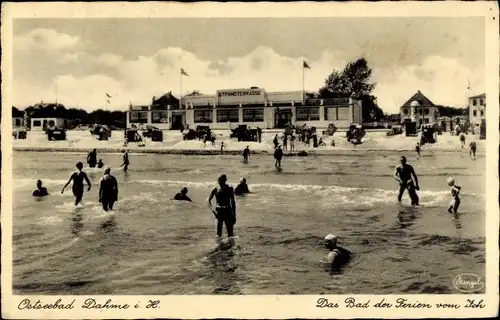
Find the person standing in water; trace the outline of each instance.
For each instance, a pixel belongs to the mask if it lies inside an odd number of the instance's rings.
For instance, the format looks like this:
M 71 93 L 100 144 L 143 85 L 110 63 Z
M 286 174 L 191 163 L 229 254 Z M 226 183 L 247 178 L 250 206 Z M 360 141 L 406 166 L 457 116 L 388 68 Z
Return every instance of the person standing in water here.
M 217 220 L 217 235 L 219 238 L 222 237 L 222 233 L 223 225 L 225 224 L 228 236 L 229 237 L 234 237 L 234 226 L 236 222 L 236 205 L 234 196 L 234 192 L 232 187 L 226 184 L 227 178 L 225 173 L 218 178 L 219 187 L 212 190 L 208 199 L 209 208 L 211 209 L 215 216 Z M 211 202 L 214 197 L 216 198 L 216 206 L 214 210 Z
M 85 180 L 88 186 L 87 192 L 91 190 L 91 183 L 86 173 L 82 171 L 83 167 L 83 163 L 79 161 L 76 165 L 77 171 L 73 173 L 70 177 L 68 181 L 61 191 L 61 194 L 63 194 L 66 187 L 73 181 L 72 190 L 75 197 L 75 206 L 82 202 L 83 195 L 84 191 L 84 182 Z
M 328 255 L 326 261 L 330 264 L 332 268 L 337 268 L 347 263 L 350 259 L 352 255 L 350 251 L 344 248 L 337 246 L 337 240 L 338 240 L 336 236 L 332 234 L 328 234 L 325 238 L 325 247 L 330 251 Z
M 394 174 L 394 178 L 398 181 L 400 185 L 398 197 L 398 201 L 401 202 L 403 193 L 407 188 L 411 201 L 411 205 L 419 205 L 419 198 L 416 192 L 419 188 L 418 178 L 417 177 L 413 167 L 407 164 L 407 160 L 406 157 L 402 156 L 400 162 L 402 163 L 398 166 L 397 166 Z
M 456 214 L 458 210 L 460 204 L 460 200 L 459 195 L 461 188 L 460 186 L 456 186 L 455 183 L 454 179 L 450 177 L 447 181 L 449 187 L 450 186 L 451 187 L 451 191 L 452 199 L 448 208 L 448 212 Z
M 248 146 L 244 149 L 243 154 L 243 161 L 246 165 L 248 163 L 248 159 L 250 154 L 249 146 Z
M 470 151 L 470 156 L 473 158 L 471 159 L 475 159 L 476 155 L 477 145 L 475 141 L 471 141 L 469 145 Z
M 127 172 L 129 164 L 129 162 L 128 151 L 126 150 L 122 151 L 124 152 L 123 159 L 123 164 L 121 166 L 123 167 L 123 171 L 126 172 Z
M 98 163 L 97 164 L 98 169 L 99 168 L 103 168 L 104 167 L 104 163 L 103 163 L 102 159 L 99 159 Z
M 100 182 L 99 197 L 99 201 L 102 205 L 104 211 L 113 210 L 113 204 L 117 201 L 118 193 L 118 184 L 116 178 L 110 174 L 110 169 L 108 166 L 104 171 L 104 175 L 101 179 Z
M 281 162 L 283 155 L 283 149 L 282 151 L 281 146 L 278 146 L 275 150 L 274 154 L 275 162 L 275 166 L 277 169 L 281 169 Z
M 87 158 L 87 162 L 90 168 L 94 168 L 96 166 L 97 162 L 97 153 L 96 149 L 94 149 L 88 154 Z
M 35 197 L 44 197 L 49 195 L 48 190 L 44 187 L 42 186 L 42 182 L 41 180 L 37 180 L 37 188 L 33 191 L 32 196 Z

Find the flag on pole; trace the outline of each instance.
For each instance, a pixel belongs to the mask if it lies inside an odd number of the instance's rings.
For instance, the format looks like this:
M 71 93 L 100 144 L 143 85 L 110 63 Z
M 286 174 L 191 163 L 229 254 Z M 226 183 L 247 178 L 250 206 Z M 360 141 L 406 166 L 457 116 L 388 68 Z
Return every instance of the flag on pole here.
M 107 93 L 106 94 L 106 95 L 108 98 L 112 98 L 112 96 Z
M 108 98 L 107 100 L 107 104 L 110 104 L 110 100 Z
M 303 68 L 311 69 L 307 62 L 305 61 L 303 61 Z
M 181 74 L 182 75 L 189 76 L 182 67 L 180 70 Z

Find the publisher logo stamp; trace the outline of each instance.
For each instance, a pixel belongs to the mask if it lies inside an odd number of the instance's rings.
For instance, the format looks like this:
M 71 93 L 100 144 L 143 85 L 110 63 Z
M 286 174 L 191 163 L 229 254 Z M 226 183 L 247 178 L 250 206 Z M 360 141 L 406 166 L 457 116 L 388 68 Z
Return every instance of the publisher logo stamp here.
M 479 291 L 484 288 L 485 284 L 482 278 L 475 274 L 466 273 L 457 275 L 454 279 L 453 282 L 454 287 L 458 290 L 465 293 L 471 293 Z

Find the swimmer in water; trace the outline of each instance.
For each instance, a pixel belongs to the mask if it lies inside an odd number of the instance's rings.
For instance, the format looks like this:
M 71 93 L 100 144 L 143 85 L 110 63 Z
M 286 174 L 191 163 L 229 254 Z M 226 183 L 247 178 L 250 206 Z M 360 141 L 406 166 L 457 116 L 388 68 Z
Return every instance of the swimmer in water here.
M 99 159 L 98 163 L 97 164 L 98 169 L 99 168 L 103 168 L 104 167 L 104 163 L 103 163 L 102 159 Z
M 75 197 L 75 206 L 79 204 L 82 200 L 84 191 L 84 179 L 87 183 L 88 187 L 87 191 L 90 191 L 91 187 L 91 183 L 87 176 L 85 172 L 82 171 L 83 167 L 83 163 L 79 161 L 76 165 L 77 171 L 72 174 L 66 184 L 62 189 L 61 194 L 63 194 L 66 187 L 73 181 L 72 191 Z
M 181 191 L 174 196 L 173 200 L 186 201 L 192 202 L 192 200 L 187 196 L 188 190 L 188 188 L 187 187 L 183 187 Z
M 96 149 L 94 149 L 88 154 L 87 158 L 87 162 L 89 166 L 89 167 L 94 168 L 96 166 L 97 160 L 97 153 Z
M 234 197 L 234 192 L 232 187 L 226 184 L 227 178 L 225 173 L 218 178 L 219 187 L 212 190 L 208 199 L 209 208 L 211 209 L 215 216 L 217 220 L 217 234 L 219 238 L 222 237 L 222 232 L 223 226 L 225 223 L 228 237 L 233 237 L 234 233 L 233 229 L 236 222 L 236 205 Z M 211 202 L 214 197 L 216 198 L 216 206 L 215 211 Z
M 120 166 L 123 167 L 123 171 L 126 172 L 127 172 L 129 164 L 129 162 L 128 151 L 124 150 L 123 151 L 124 155 L 123 156 L 123 164 Z
M 450 205 L 448 208 L 448 212 L 456 214 L 460 204 L 460 200 L 459 195 L 461 188 L 460 186 L 456 186 L 455 183 L 454 179 L 450 177 L 447 181 L 448 184 L 451 188 L 452 202 L 451 200 Z
M 332 268 L 336 268 L 341 266 L 345 264 L 350 260 L 352 253 L 348 250 L 344 248 L 337 246 L 337 240 L 338 240 L 336 236 L 332 234 L 328 234 L 325 238 L 325 247 L 330 251 L 327 257 L 327 261 L 331 266 Z
M 397 166 L 394 174 L 394 178 L 398 181 L 400 185 L 398 197 L 398 201 L 401 202 L 402 196 L 405 190 L 407 189 L 411 200 L 412 205 L 419 205 L 419 198 L 416 192 L 419 188 L 418 179 L 414 170 L 412 166 L 407 164 L 406 157 L 402 156 L 400 162 L 402 163 L 398 166 Z
M 421 154 L 421 149 L 420 144 L 418 141 L 417 144 L 415 148 L 415 150 L 417 153 L 418 158 L 420 158 Z
M 283 155 L 283 149 L 282 151 L 281 146 L 277 145 L 279 146 L 275 149 L 274 155 L 275 161 L 275 166 L 277 169 L 281 169 L 281 162 Z
M 249 146 L 247 146 L 244 150 L 242 156 L 243 154 L 243 161 L 246 165 L 248 163 L 248 159 L 250 154 Z
M 110 169 L 108 166 L 104 171 L 104 175 L 101 179 L 100 182 L 99 197 L 99 201 L 102 205 L 104 211 L 113 210 L 113 204 L 117 201 L 118 193 L 118 184 L 116 178 L 110 174 Z
M 471 159 L 475 159 L 476 152 L 477 148 L 477 145 L 475 141 L 471 141 L 469 145 L 470 151 L 470 156 L 473 158 Z
M 42 186 L 42 182 L 41 180 L 37 180 L 37 189 L 34 190 L 32 194 L 33 197 L 44 197 L 49 195 L 48 190 L 44 187 Z
M 235 189 L 235 195 L 240 196 L 240 195 L 244 195 L 250 193 L 247 183 L 245 178 L 242 178 L 239 184 Z

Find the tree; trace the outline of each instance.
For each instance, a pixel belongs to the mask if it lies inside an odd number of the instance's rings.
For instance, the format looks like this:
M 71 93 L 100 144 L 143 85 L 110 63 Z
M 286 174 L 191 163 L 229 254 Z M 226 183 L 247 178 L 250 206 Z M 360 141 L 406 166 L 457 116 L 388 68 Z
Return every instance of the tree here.
M 383 112 L 376 102 L 376 97 L 371 94 L 376 84 L 370 82 L 372 71 L 365 58 L 360 58 L 357 60 L 347 64 L 342 72 L 335 70 L 331 73 L 325 81 L 325 85 L 319 89 L 319 96 L 322 98 L 334 98 L 349 97 L 362 101 L 363 121 L 377 121 L 383 118 L 384 116 Z

